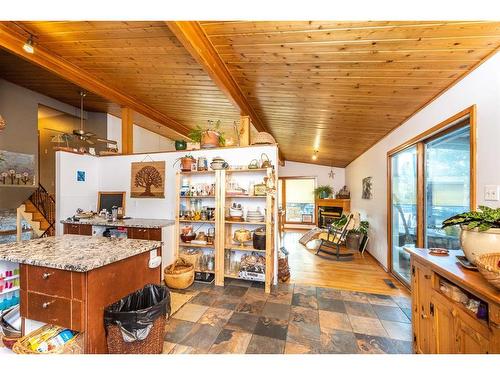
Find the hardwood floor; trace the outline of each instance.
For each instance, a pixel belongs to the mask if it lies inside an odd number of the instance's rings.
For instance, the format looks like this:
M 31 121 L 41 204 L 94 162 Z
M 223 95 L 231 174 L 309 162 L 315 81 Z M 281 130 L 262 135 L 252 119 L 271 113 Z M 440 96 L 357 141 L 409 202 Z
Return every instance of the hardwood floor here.
M 303 284 L 373 293 L 408 296 L 410 294 L 403 285 L 383 269 L 372 256 L 365 252 L 365 255 L 355 254 L 353 261 L 335 261 L 332 256 L 325 254 L 315 255 L 315 251 L 308 250 L 298 242 L 304 232 L 285 232 L 282 243 L 289 252 L 289 263 L 291 275 L 290 283 Z M 397 288 L 391 288 L 385 281 L 390 280 Z

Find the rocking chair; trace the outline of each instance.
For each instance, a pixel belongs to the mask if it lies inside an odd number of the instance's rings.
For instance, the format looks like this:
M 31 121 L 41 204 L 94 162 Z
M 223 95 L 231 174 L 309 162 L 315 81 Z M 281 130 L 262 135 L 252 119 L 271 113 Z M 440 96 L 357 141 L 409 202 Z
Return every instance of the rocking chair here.
M 336 260 L 339 261 L 341 257 L 351 257 L 355 254 L 351 253 L 340 253 L 340 248 L 345 242 L 348 232 L 348 227 L 353 217 L 352 213 L 347 216 L 346 222 L 341 228 L 337 228 L 332 224 L 329 225 L 327 234 L 326 239 L 321 239 L 321 242 L 317 250 L 316 255 L 317 255 L 321 252 L 336 256 Z

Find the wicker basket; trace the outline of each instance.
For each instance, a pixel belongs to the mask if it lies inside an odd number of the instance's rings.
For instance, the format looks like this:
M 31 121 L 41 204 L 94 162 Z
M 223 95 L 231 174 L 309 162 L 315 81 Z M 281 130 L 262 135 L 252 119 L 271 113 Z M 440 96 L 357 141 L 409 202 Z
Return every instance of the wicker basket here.
M 476 260 L 476 264 L 480 272 L 486 280 L 498 289 L 500 289 L 500 264 L 499 266 L 500 258 L 500 253 L 490 253 L 477 256 Z
M 164 277 L 166 285 L 170 288 L 177 289 L 185 289 L 192 285 L 194 281 L 194 266 L 183 259 L 179 258 L 172 264 L 166 267 L 164 273 Z
M 273 136 L 270 134 L 266 132 L 258 132 L 253 138 L 251 143 L 252 145 L 259 144 L 276 144 L 276 142 Z
M 199 262 L 199 260 L 202 254 L 203 253 L 199 250 L 192 254 L 188 254 L 185 252 L 180 252 L 179 257 L 195 267 L 195 269 L 198 268 Z
M 125 342 L 124 340 L 119 326 L 115 324 L 107 326 L 107 345 L 109 354 L 161 354 L 163 350 L 164 336 L 164 332 L 166 321 L 166 317 L 162 315 L 154 321 L 153 325 L 147 337 L 143 340 L 131 342 Z
M 45 352 L 41 352 L 35 351 L 29 348 L 28 344 L 28 340 L 33 337 L 39 334 L 48 329 L 56 327 L 57 326 L 49 325 L 50 324 L 43 326 L 27 335 L 21 338 L 14 344 L 12 349 L 15 353 L 20 354 L 83 354 L 83 335 L 80 333 L 77 334 L 71 339 L 62 346 L 56 348 L 50 351 Z

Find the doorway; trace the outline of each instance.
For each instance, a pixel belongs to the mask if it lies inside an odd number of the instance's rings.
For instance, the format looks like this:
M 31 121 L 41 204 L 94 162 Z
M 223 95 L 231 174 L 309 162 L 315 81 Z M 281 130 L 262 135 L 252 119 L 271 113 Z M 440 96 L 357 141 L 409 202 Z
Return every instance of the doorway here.
M 315 203 L 314 190 L 316 187 L 316 177 L 280 177 L 278 183 L 278 205 L 279 209 L 284 211 L 284 225 L 313 225 L 315 222 Z

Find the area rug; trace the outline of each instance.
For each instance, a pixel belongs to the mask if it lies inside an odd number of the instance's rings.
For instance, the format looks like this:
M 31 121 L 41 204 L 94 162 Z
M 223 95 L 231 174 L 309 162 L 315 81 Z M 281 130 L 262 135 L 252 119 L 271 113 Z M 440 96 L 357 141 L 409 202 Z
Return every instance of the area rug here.
M 175 314 L 181 307 L 187 303 L 199 293 L 195 291 L 191 293 L 179 293 L 171 290 L 170 292 L 171 300 L 171 316 Z

